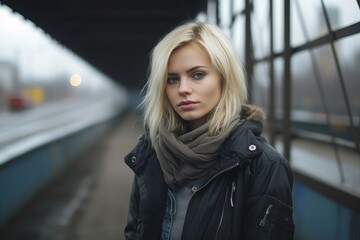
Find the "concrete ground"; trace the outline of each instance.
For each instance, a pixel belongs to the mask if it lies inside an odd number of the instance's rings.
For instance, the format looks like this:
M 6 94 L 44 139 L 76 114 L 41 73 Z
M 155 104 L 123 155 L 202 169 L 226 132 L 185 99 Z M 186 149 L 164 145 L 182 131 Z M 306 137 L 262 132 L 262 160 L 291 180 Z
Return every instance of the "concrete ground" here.
M 119 240 L 124 239 L 123 232 L 126 222 L 129 197 L 132 182 L 133 174 L 123 161 L 124 157 L 136 144 L 142 128 L 141 118 L 133 113 L 128 113 L 105 136 L 97 141 L 89 150 L 82 154 L 70 164 L 66 171 L 52 183 L 32 201 L 25 208 L 0 234 L 0 239 L 5 240 Z

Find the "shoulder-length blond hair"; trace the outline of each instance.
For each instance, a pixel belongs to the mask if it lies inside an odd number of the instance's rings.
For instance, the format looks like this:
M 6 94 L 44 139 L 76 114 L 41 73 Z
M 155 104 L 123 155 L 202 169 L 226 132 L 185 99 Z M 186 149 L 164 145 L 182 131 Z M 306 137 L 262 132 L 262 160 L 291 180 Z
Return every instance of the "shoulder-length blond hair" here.
M 211 135 L 217 135 L 224 129 L 228 127 L 232 119 L 239 114 L 242 104 L 244 104 L 247 98 L 247 89 L 244 71 L 235 49 L 230 41 L 217 26 L 207 23 L 202 23 L 190 22 L 177 27 L 165 36 L 155 47 L 152 52 L 150 64 L 150 75 L 147 83 L 143 89 L 147 91 L 141 104 L 144 108 L 144 123 L 149 132 L 151 142 L 154 144 L 157 140 L 159 124 L 164 124 L 168 130 L 173 130 L 179 127 L 185 129 L 184 121 L 181 118 L 175 111 L 170 104 L 165 91 L 167 75 L 167 67 L 170 56 L 174 50 L 189 43 L 196 43 L 203 47 L 207 52 L 214 68 L 220 73 L 222 85 L 221 99 L 216 107 L 209 116 L 210 126 L 209 131 Z

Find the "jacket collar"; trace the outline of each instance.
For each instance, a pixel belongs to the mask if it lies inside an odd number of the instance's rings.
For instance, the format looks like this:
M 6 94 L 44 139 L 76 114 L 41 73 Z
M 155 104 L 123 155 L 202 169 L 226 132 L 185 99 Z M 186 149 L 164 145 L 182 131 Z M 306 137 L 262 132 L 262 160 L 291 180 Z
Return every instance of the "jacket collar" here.
M 265 115 L 264 111 L 260 108 L 254 105 L 250 105 L 244 104 L 241 109 L 240 115 L 241 119 L 248 120 L 252 120 L 252 121 L 260 123 L 262 125 L 264 124 L 265 120 Z
M 248 105 L 243 105 L 241 112 L 241 123 L 237 126 L 224 143 L 222 150 L 219 154 L 219 160 L 207 177 L 207 178 L 198 184 L 202 185 L 207 182 L 215 176 L 222 172 L 235 167 L 238 166 L 242 167 L 248 165 L 249 162 L 259 157 L 263 153 L 262 142 L 265 141 L 261 136 L 265 115 L 262 110 L 254 106 Z
M 263 141 L 261 136 L 263 129 L 263 124 L 265 121 L 265 115 L 263 111 L 259 108 L 255 106 L 251 105 L 243 105 L 240 113 L 242 122 L 233 132 L 225 143 L 224 151 L 228 154 L 234 154 L 243 160 L 247 160 L 255 158 L 259 156 L 262 152 L 261 142 Z

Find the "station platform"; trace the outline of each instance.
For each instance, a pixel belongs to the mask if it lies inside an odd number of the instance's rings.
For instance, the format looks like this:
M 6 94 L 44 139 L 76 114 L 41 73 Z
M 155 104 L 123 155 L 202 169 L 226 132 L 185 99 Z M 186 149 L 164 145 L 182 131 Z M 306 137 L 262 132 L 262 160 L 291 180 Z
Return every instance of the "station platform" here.
M 129 197 L 134 173 L 124 164 L 123 157 L 135 146 L 142 131 L 142 119 L 137 113 L 129 112 L 122 117 L 103 137 L 99 139 L 85 152 L 76 157 L 61 175 L 57 176 L 55 180 L 24 208 L 19 215 L 14 217 L 0 234 L 0 240 L 119 240 L 124 239 L 123 232 L 126 222 Z M 355 151 L 342 147 L 340 152 L 343 157 L 343 169 L 346 177 L 345 181 L 341 181 L 336 162 L 331 154 L 332 150 L 328 144 L 301 139 L 294 139 L 292 152 L 291 167 L 298 172 L 303 172 L 326 183 L 344 191 L 348 191 L 355 196 L 360 195 L 359 154 Z M 314 208 L 310 204 L 308 209 L 304 207 L 305 200 L 297 195 L 298 199 L 293 199 L 298 211 L 305 211 L 310 214 L 320 207 Z M 339 214 L 344 214 L 334 205 L 330 205 L 330 209 L 335 211 Z M 326 214 L 321 213 L 317 215 L 327 218 Z M 281 153 L 281 143 L 276 145 Z M 298 237 L 297 239 L 311 239 L 306 237 Z M 304 194 L 304 190 L 298 188 L 297 193 L 301 190 Z M 357 214 L 349 213 L 353 217 Z M 302 230 L 299 224 L 297 229 Z M 355 228 L 357 223 L 353 220 Z
M 88 151 L 76 157 L 64 172 L 59 176 L 31 202 L 25 206 L 24 210 L 12 220 L 0 235 L 0 239 L 5 240 L 89 240 L 123 240 L 123 230 L 126 222 L 129 197 L 132 182 L 133 174 L 123 161 L 124 157 L 136 144 L 142 128 L 141 119 L 134 113 L 128 113 L 102 138 L 97 140 Z

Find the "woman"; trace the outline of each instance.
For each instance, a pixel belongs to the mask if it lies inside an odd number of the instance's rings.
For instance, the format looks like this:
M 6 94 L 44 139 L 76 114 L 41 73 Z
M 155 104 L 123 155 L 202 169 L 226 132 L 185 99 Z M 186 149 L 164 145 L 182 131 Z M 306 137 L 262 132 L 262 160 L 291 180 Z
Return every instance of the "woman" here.
M 140 137 L 137 146 L 125 157 L 125 161 L 135 173 L 129 208 L 128 223 L 125 229 L 126 239 L 187 239 L 191 240 L 262 239 L 292 239 L 294 227 L 292 221 L 292 175 L 286 160 L 261 137 L 264 115 L 261 110 L 253 106 L 245 105 L 247 94 L 244 74 L 233 47 L 227 38 L 216 26 L 206 23 L 195 23 L 191 22 L 178 27 L 163 38 L 152 51 L 150 74 L 143 104 L 145 111 L 144 118 L 146 133 Z

